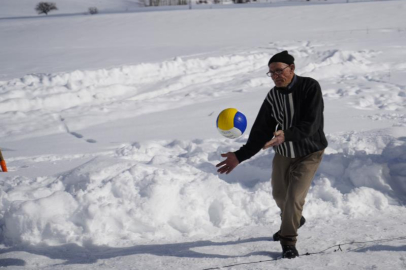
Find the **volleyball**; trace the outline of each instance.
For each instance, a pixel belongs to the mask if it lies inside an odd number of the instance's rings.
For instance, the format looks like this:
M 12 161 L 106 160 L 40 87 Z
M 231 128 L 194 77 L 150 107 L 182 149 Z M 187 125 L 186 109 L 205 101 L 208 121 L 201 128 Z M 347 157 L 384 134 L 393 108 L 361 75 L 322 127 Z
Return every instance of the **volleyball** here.
M 244 132 L 247 126 L 247 120 L 244 114 L 240 112 L 234 108 L 228 108 L 220 112 L 218 116 L 216 124 L 218 130 L 220 134 L 228 138 L 233 139 L 240 137 Z

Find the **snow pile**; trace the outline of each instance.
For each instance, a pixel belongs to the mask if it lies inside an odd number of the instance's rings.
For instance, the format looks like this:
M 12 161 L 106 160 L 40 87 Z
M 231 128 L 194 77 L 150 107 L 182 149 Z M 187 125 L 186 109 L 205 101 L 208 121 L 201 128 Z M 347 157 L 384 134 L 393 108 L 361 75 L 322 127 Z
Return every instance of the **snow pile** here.
M 405 141 L 401 139 L 395 139 L 387 135 L 383 135 L 378 132 L 374 133 L 363 133 L 352 132 L 345 134 L 341 134 L 333 136 L 329 136 L 331 147 L 336 150 L 326 157 L 321 168 L 321 173 L 328 175 L 332 179 L 336 179 L 340 181 L 337 186 L 342 185 L 358 187 L 368 187 L 376 190 L 393 198 L 397 198 L 404 202 L 406 191 L 405 187 L 406 180 L 404 172 L 406 158 L 405 154 L 406 145 Z M 341 190 L 345 192 L 348 187 L 344 186 Z
M 45 243 L 53 245 L 67 243 L 125 246 L 159 239 L 172 240 L 184 237 L 206 238 L 221 234 L 223 229 L 252 225 L 268 226 L 278 223 L 279 210 L 271 197 L 270 177 L 272 153 L 264 151 L 253 159 L 240 165 L 231 175 L 217 175 L 215 166 L 220 160 L 220 154 L 237 148 L 245 139 L 235 141 L 210 139 L 187 141 L 154 141 L 124 145 L 108 155 L 97 157 L 70 172 L 54 177 L 41 177 L 33 179 L 17 177 L 2 182 L 1 200 L 2 204 L 1 220 L 4 241 L 9 244 L 32 244 Z M 405 180 L 406 160 L 403 154 L 406 148 L 406 143 L 386 136 L 368 136 L 364 134 L 351 133 L 338 136 L 329 136 L 331 147 L 327 149 L 324 160 L 307 199 L 304 215 L 310 218 L 324 216 L 326 211 L 339 215 L 355 217 L 373 214 L 382 211 L 397 211 L 399 202 L 406 201 L 406 189 Z
M 305 208 L 305 212 L 318 216 L 326 213 L 318 211 L 318 207 L 326 203 L 331 207 L 323 206 L 334 213 L 349 215 L 354 217 L 373 214 L 377 209 L 389 211 L 392 205 L 404 204 L 406 200 L 406 176 L 405 172 L 406 166 L 406 158 L 405 154 L 406 146 L 405 141 L 397 140 L 389 136 L 377 134 L 352 132 L 327 137 L 331 146 L 326 150 L 326 154 L 320 167 L 319 172 L 320 177 L 315 180 L 308 197 L 309 202 Z
M 154 142 L 124 146 L 109 157 L 97 158 L 75 169 L 68 174 L 53 178 L 22 179 L 18 177 L 2 184 L 4 188 L 1 197 L 3 208 L 2 219 L 5 241 L 12 244 L 20 243 L 33 244 L 40 243 L 57 244 L 74 242 L 113 245 L 124 245 L 130 243 L 138 243 L 144 239 L 174 239 L 181 236 L 210 235 L 220 233 L 219 229 L 246 224 L 264 223 L 277 213 L 270 196 L 269 185 L 259 186 L 249 190 L 238 184 L 230 184 L 218 178 L 212 162 L 217 161 L 222 148 L 217 141 L 199 141 L 189 142 L 173 141 L 171 142 Z M 16 188 L 11 183 L 20 183 Z

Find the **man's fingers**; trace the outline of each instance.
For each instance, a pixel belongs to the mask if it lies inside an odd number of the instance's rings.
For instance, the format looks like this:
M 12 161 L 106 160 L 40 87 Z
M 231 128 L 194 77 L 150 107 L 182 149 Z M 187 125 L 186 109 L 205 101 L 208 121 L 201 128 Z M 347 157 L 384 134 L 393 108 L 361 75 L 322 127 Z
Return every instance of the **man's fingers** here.
M 271 147 L 273 145 L 269 144 L 266 144 L 263 148 L 263 150 L 265 150 Z
M 220 174 L 224 174 L 222 173 L 227 172 L 228 168 L 228 166 L 224 166 L 220 168 L 216 171 L 219 172 Z
M 238 161 L 235 156 L 234 153 L 230 152 L 223 154 L 221 154 L 221 156 L 227 158 L 215 166 L 218 168 L 217 172 L 221 174 L 225 173 L 227 174 L 231 172 L 238 164 Z
M 272 146 L 273 146 L 273 145 L 276 140 L 274 139 L 272 139 L 272 140 L 268 142 L 264 145 L 263 150 L 264 150 Z
M 229 174 L 234 168 L 235 167 L 226 166 L 225 166 L 221 168 L 217 171 L 221 174 L 224 174 L 222 173 Z
M 227 162 L 227 160 L 225 160 L 216 165 L 216 167 L 219 167 L 226 164 Z
M 229 165 L 225 165 L 223 166 L 216 171 L 219 172 L 221 174 L 225 173 L 228 174 L 236 167 L 234 166 Z

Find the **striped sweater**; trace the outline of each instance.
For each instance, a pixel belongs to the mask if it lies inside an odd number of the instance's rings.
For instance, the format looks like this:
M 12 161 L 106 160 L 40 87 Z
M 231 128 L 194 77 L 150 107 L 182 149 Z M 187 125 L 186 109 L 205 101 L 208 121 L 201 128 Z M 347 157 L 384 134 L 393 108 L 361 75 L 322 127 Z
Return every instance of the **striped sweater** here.
M 302 77 L 295 75 L 290 85 L 286 88 L 272 88 L 267 95 L 261 107 L 250 133 L 247 143 L 237 151 L 235 153 L 240 163 L 245 160 L 249 159 L 261 150 L 265 143 L 272 139 L 275 130 L 283 130 L 285 135 L 285 142 L 279 145 L 274 147 L 274 151 L 279 154 L 286 157 L 293 158 L 302 157 L 321 150 L 327 148 L 327 141 L 323 130 L 324 124 L 323 114 L 324 106 L 320 85 L 316 80 L 306 77 Z

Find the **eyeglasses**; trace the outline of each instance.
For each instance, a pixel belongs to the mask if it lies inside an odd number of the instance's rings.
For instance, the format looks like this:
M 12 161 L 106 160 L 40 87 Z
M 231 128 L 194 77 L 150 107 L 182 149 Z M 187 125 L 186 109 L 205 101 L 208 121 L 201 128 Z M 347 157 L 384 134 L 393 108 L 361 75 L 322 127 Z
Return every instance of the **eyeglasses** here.
M 291 66 L 286 66 L 286 67 L 282 69 L 278 69 L 274 71 L 267 72 L 266 75 L 269 77 L 271 77 L 275 75 L 281 75 L 286 68 L 290 67 Z

